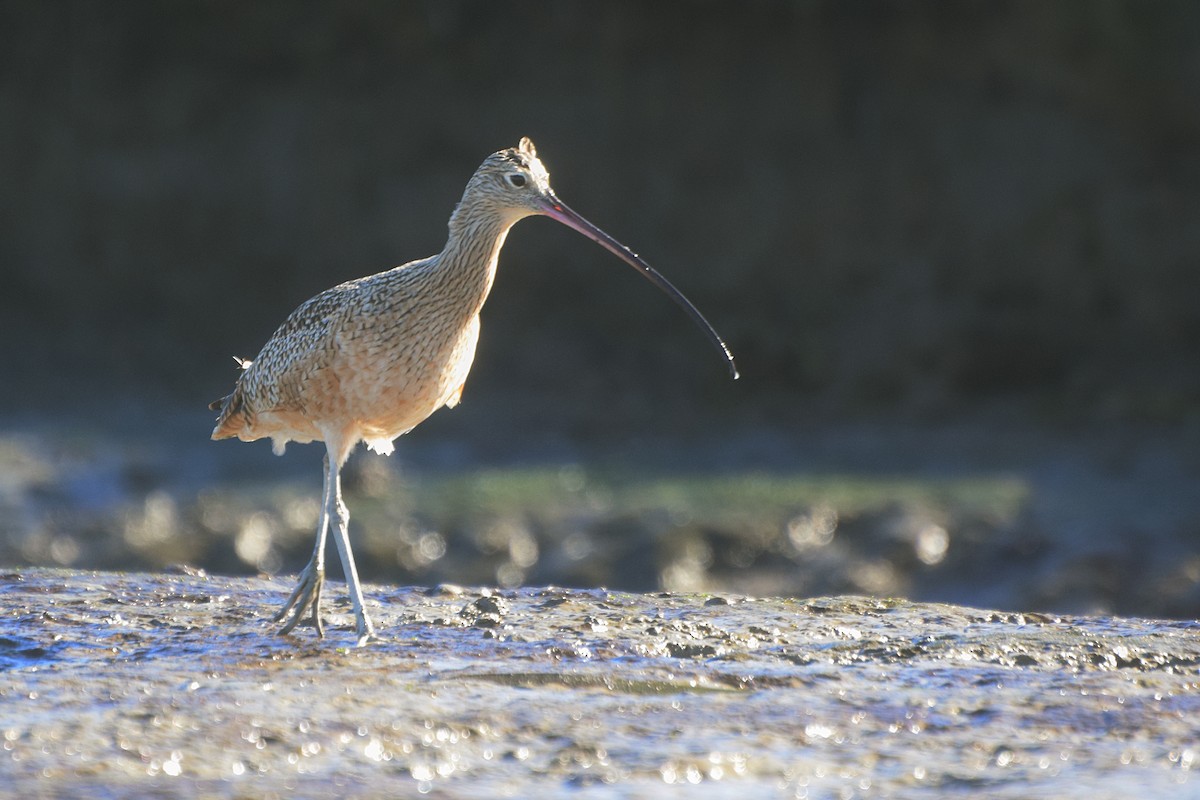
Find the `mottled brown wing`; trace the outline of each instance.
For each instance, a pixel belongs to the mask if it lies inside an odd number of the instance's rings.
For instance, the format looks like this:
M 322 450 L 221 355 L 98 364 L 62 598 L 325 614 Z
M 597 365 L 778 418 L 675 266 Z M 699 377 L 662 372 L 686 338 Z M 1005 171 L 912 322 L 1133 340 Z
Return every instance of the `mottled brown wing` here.
M 238 436 L 242 430 L 253 423 L 256 415 L 270 411 L 298 411 L 303 409 L 305 388 L 314 376 L 328 365 L 336 353 L 337 333 L 349 314 L 353 314 L 358 300 L 357 281 L 351 281 L 325 291 L 304 302 L 290 314 L 240 375 L 233 392 L 209 407 L 221 411 L 213 434 L 214 439 Z

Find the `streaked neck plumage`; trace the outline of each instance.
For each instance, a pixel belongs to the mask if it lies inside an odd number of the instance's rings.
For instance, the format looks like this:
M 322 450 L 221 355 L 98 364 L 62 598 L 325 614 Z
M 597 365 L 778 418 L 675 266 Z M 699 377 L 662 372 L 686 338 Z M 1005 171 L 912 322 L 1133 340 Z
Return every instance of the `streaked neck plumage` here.
M 525 215 L 499 209 L 492 204 L 472 198 L 469 191 L 453 212 L 449 222 L 449 235 L 444 249 L 434 258 L 433 279 L 443 283 L 457 295 L 471 297 L 467 307 L 477 314 L 489 294 L 494 280 L 498 257 L 511 227 Z

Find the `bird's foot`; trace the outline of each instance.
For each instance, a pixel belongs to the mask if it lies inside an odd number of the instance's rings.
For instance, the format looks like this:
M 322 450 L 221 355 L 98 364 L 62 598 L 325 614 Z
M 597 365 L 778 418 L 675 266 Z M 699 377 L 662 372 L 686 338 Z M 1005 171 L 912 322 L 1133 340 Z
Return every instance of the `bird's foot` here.
M 310 563 L 301 574 L 299 582 L 284 606 L 272 620 L 279 623 L 291 614 L 278 634 L 285 635 L 291 632 L 299 622 L 304 620 L 307 612 L 309 622 L 313 625 L 319 637 L 324 637 L 324 627 L 320 615 L 320 602 L 325 570 Z
M 356 646 L 361 647 L 369 643 L 384 641 L 384 637 L 380 636 L 376 633 L 372 624 L 365 611 L 366 610 L 360 610 L 357 616 L 356 625 L 357 637 L 358 635 Z

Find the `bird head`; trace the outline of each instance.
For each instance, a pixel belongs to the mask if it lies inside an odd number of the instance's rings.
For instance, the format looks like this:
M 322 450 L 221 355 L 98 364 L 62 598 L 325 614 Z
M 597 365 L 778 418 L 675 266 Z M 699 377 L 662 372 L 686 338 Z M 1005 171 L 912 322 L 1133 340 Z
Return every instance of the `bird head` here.
M 548 172 L 538 157 L 533 142 L 525 136 L 516 147 L 505 149 L 488 156 L 476 171 L 469 182 L 460 205 L 463 210 L 498 214 L 505 223 L 511 224 L 527 216 L 547 213 L 547 209 L 556 201 L 550 185 Z
M 732 355 L 723 340 L 690 301 L 659 273 L 632 251 L 563 203 L 550 186 L 548 171 L 537 156 L 533 142 L 525 136 L 516 147 L 499 151 L 489 156 L 475 172 L 451 221 L 452 230 L 458 225 L 460 216 L 469 220 L 477 214 L 499 220 L 502 231 L 526 216 L 540 215 L 549 217 L 582 234 L 626 262 L 683 308 L 717 348 L 727 363 L 731 376 L 736 379 L 738 374 Z

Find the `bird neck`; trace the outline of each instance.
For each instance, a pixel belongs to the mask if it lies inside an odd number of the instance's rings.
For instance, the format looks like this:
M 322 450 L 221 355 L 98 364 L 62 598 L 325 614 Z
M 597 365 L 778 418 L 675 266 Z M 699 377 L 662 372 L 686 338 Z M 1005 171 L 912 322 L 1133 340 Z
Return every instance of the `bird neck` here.
M 486 299 L 494 279 L 498 255 L 515 220 L 481 209 L 460 206 L 451 217 L 446 246 L 437 258 L 437 273 L 467 305 L 473 306 L 476 313 Z

